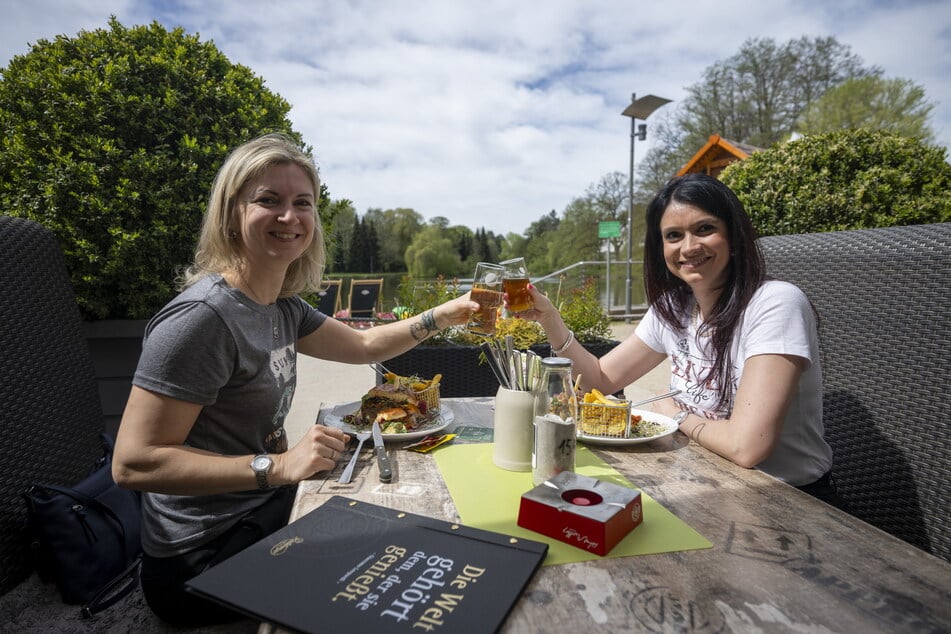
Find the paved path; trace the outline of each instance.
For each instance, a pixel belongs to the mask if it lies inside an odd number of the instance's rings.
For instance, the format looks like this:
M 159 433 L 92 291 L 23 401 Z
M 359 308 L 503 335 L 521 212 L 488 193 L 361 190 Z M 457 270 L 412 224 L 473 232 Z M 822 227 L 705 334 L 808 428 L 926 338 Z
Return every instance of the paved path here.
M 308 426 L 313 424 L 322 402 L 334 403 L 356 401 L 374 384 L 374 372 L 369 366 L 344 364 L 316 359 L 303 355 L 298 356 L 298 384 L 293 404 L 285 424 L 290 444 L 296 443 Z M 625 389 L 625 395 L 632 400 L 648 397 L 668 388 L 669 364 L 665 362 L 635 384 Z M 628 324 L 616 321 L 612 326 L 613 337 L 622 340 L 632 333 L 636 324 Z

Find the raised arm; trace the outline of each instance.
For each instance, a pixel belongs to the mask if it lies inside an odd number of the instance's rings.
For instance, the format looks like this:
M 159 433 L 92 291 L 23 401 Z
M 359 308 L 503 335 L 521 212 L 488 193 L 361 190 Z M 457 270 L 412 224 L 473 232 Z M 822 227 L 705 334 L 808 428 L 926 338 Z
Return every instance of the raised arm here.
M 470 314 L 478 308 L 478 304 L 470 300 L 468 293 L 407 319 L 381 325 L 365 330 L 357 330 L 329 317 L 320 328 L 298 341 L 298 352 L 319 358 L 354 364 L 360 364 L 385 360 L 405 352 L 440 330 L 450 326 L 465 324 Z
M 543 328 L 556 355 L 572 359 L 572 371 L 575 377 L 581 375 L 581 387 L 586 390 L 594 388 L 606 393 L 613 393 L 636 381 L 664 360 L 667 355 L 652 350 L 634 334 L 600 359 L 585 349 L 568 329 L 558 311 L 547 297 L 531 285 L 530 289 L 535 303 L 533 309 L 519 313 L 518 317 L 537 321 Z

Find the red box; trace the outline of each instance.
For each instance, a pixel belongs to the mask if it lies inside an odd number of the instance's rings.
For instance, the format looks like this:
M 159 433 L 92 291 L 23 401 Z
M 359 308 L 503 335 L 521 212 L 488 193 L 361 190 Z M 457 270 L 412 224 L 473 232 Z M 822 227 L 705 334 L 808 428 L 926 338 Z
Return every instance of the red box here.
M 521 526 L 590 552 L 604 556 L 629 533 L 643 522 L 641 495 L 638 491 L 571 472 L 564 471 L 522 495 L 517 524 Z

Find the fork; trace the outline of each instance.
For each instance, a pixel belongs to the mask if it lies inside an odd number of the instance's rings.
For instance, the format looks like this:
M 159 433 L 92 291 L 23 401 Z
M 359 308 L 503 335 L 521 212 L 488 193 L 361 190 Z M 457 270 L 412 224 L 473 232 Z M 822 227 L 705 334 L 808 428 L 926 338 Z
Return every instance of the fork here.
M 385 380 L 387 379 L 387 374 L 394 374 L 379 362 L 372 362 L 368 364 L 379 376 Z
M 353 471 L 363 445 L 366 440 L 370 438 L 370 431 L 365 432 L 358 432 L 356 436 L 358 443 L 351 458 L 339 479 L 338 482 L 345 484 L 351 482 Z

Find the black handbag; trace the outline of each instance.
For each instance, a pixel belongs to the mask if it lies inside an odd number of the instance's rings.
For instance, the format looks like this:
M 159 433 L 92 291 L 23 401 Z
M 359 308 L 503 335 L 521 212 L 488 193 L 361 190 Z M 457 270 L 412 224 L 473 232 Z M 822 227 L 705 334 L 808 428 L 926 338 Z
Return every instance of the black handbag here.
M 103 456 L 96 461 L 89 475 L 71 488 L 45 484 L 34 484 L 24 493 L 39 573 L 44 580 L 54 580 L 65 603 L 82 604 L 81 615 L 87 618 L 110 606 L 130 593 L 138 584 L 138 571 L 141 554 L 140 532 L 141 520 L 141 502 L 138 492 L 120 488 L 114 482 L 111 472 L 113 441 L 109 435 L 102 434 Z

